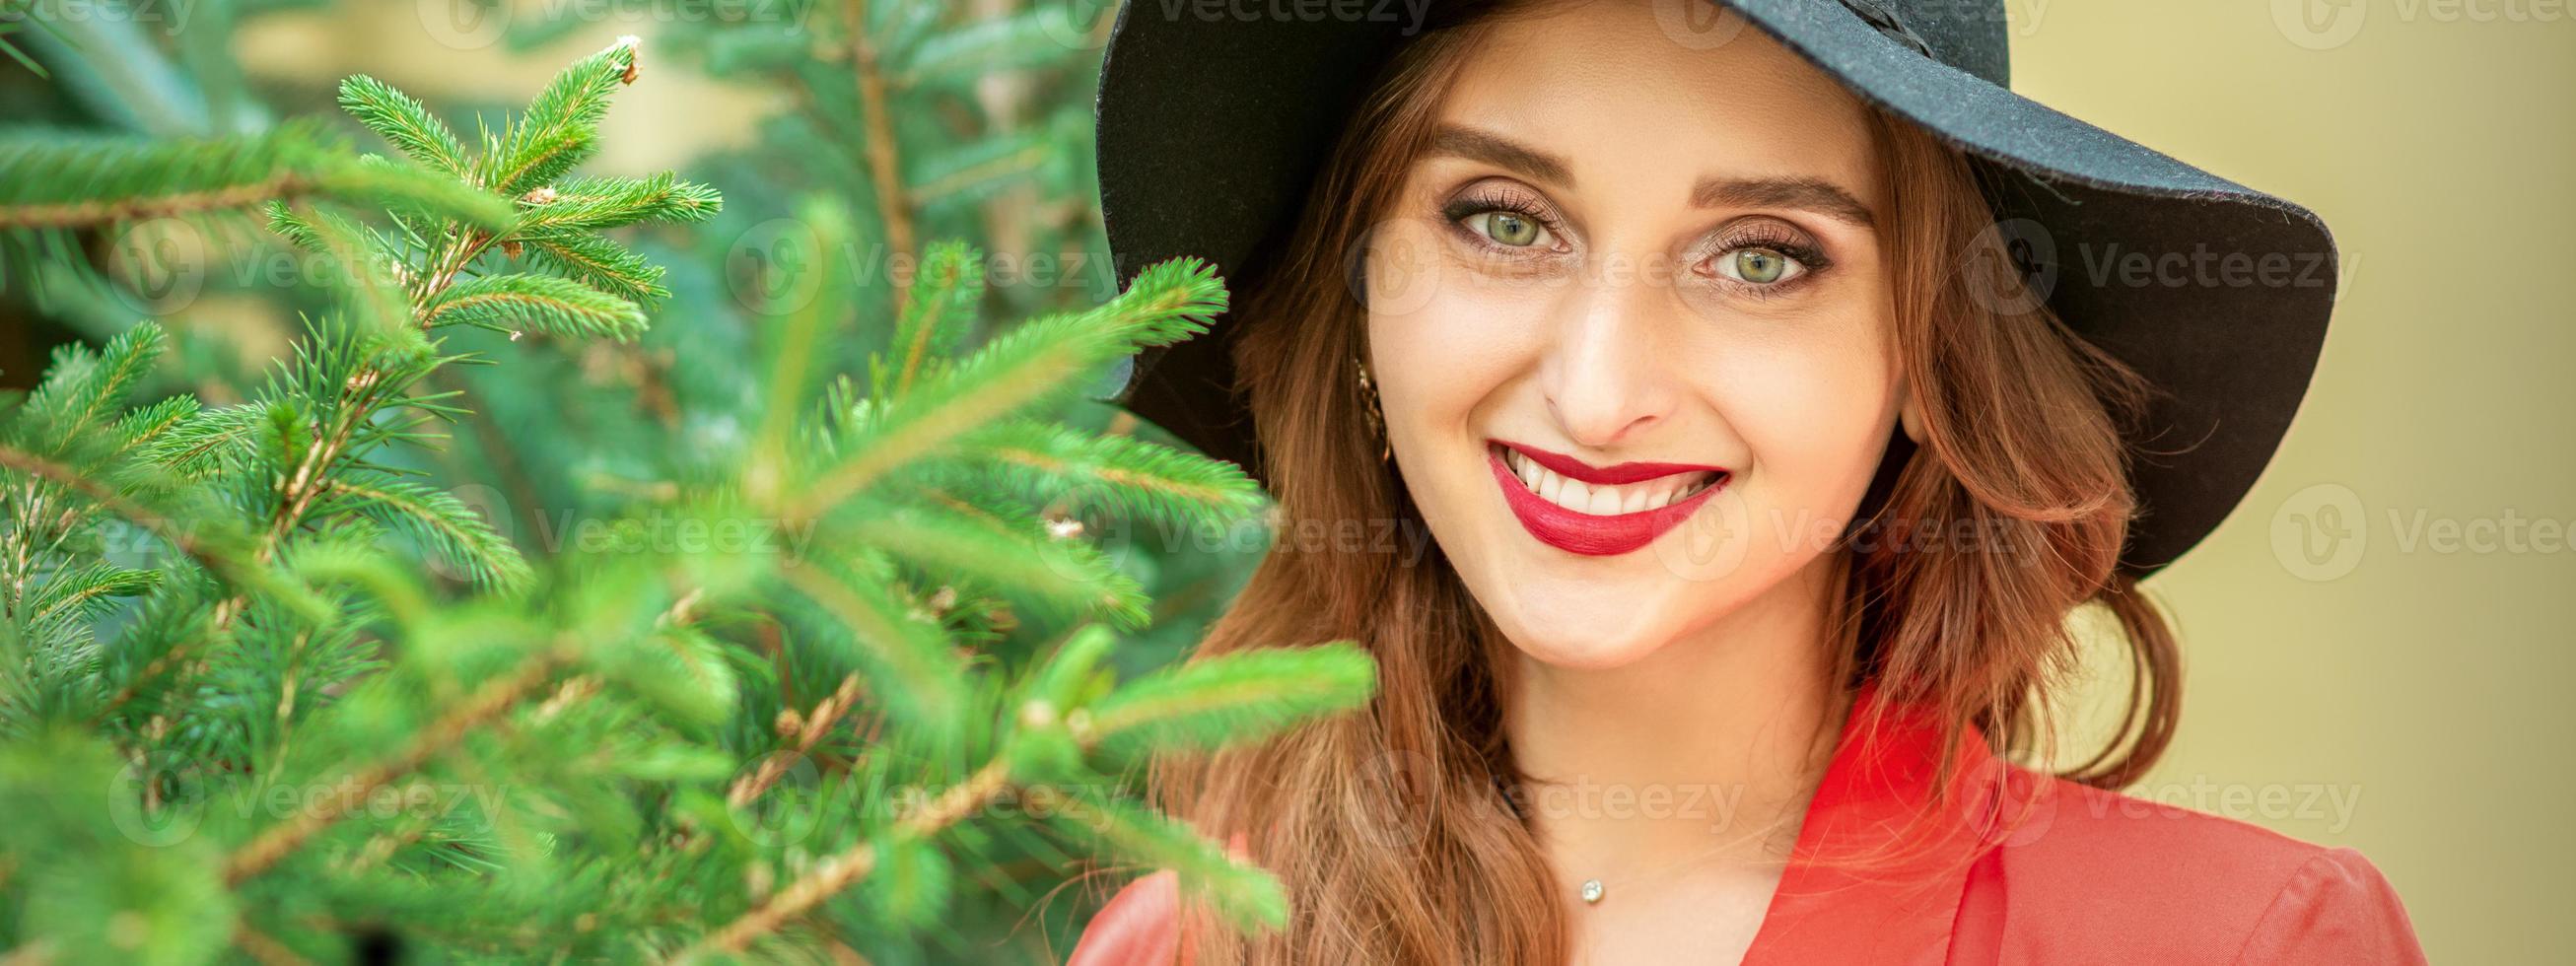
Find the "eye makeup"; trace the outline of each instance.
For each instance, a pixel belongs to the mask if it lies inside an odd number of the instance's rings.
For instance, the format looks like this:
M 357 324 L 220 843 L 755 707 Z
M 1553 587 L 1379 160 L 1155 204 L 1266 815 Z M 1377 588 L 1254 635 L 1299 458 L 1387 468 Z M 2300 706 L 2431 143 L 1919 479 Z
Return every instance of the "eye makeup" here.
M 1439 207 L 1439 214 L 1447 225 L 1481 250 L 1507 256 L 1531 256 L 1569 252 L 1563 218 L 1539 195 L 1508 183 L 1488 183 L 1480 182 Z M 1555 244 L 1551 246 L 1505 244 L 1470 226 L 1467 222 L 1476 215 L 1502 213 L 1527 220 L 1540 228 Z
M 1691 261 L 1691 275 L 1733 293 L 1757 299 L 1773 299 L 1805 288 L 1834 265 L 1814 236 L 1776 215 L 1744 215 L 1720 227 Z M 1449 233 L 1480 256 L 1526 263 L 1561 257 L 1574 249 L 1564 216 L 1539 193 L 1509 181 L 1486 179 L 1475 182 L 1436 205 L 1436 213 Z M 1724 273 L 1719 262 L 1749 251 L 1769 252 L 1795 266 L 1773 282 L 1751 281 Z M 1519 246 L 1498 240 L 1477 219 L 1499 215 L 1522 220 L 1537 228 L 1543 241 Z
M 1731 221 L 1711 244 L 1712 252 L 1708 258 L 1694 260 L 1694 272 L 1749 296 L 1764 299 L 1778 297 L 1806 286 L 1834 265 L 1813 237 L 1777 217 L 1757 215 Z M 1784 258 L 1797 268 L 1775 282 L 1755 282 L 1728 276 L 1721 271 L 1721 262 L 1746 251 L 1767 251 Z

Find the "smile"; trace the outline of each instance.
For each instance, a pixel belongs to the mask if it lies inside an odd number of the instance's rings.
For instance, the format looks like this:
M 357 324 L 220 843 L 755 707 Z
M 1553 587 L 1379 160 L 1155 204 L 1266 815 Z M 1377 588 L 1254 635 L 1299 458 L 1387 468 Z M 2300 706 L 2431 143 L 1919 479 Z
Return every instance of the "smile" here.
M 1498 440 L 1488 440 L 1488 463 L 1516 517 L 1536 539 L 1571 553 L 1595 556 L 1623 554 L 1644 547 L 1683 521 L 1731 478 L 1729 470 L 1711 466 L 1662 463 L 1628 463 L 1596 468 L 1571 457 Z

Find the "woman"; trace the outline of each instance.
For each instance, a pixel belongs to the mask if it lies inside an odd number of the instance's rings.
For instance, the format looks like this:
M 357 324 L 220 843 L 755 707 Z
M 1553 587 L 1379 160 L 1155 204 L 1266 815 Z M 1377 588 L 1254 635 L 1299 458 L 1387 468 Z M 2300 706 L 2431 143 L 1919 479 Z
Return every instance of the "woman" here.
M 1202 647 L 1202 653 L 1353 637 L 1378 656 L 1382 693 L 1370 707 L 1238 752 L 1157 763 L 1151 784 L 1163 805 L 1282 876 L 1294 910 L 1286 932 L 1253 938 L 1225 932 L 1160 872 L 1126 886 L 1086 931 L 1076 962 L 1453 963 L 2414 962 L 2422 956 L 2390 885 L 2360 854 L 2117 794 L 2163 752 L 2177 721 L 2178 656 L 2168 625 L 2135 586 L 2213 527 L 2262 469 L 2305 388 L 2332 301 L 2332 243 L 2312 215 L 2060 116 L 2007 91 L 2001 6 L 1975 2 L 1539 0 L 1430 6 L 1418 24 L 1344 4 L 1314 16 L 1146 3 L 1123 10 L 1104 73 L 1100 123 L 1104 210 L 1124 271 L 1175 253 L 1208 255 L 1236 282 L 1240 309 L 1221 332 L 1148 363 L 1128 401 L 1141 414 L 1263 476 L 1291 524 L 1390 521 L 1436 545 L 1417 560 L 1401 538 L 1352 551 L 1282 539 Z M 2115 619 L 2137 684 L 2111 745 L 2059 775 L 2006 761 L 2052 761 L 2047 713 L 2079 662 L 2066 619 L 2088 603 Z M 2159 255 L 2196 249 L 2291 265 L 2263 285 L 2135 285 L 2085 267 L 2124 248 Z M 2300 256 L 2323 260 L 2322 286 L 2290 277 Z

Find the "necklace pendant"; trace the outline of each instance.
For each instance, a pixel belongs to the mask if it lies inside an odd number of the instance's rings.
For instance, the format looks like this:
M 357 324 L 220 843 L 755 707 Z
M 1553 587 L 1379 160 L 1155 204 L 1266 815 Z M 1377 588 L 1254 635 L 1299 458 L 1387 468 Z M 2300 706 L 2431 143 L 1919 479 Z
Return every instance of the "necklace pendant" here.
M 1580 898 L 1587 904 L 1598 904 L 1604 896 L 1604 887 L 1600 879 L 1590 879 L 1581 884 L 1580 891 Z

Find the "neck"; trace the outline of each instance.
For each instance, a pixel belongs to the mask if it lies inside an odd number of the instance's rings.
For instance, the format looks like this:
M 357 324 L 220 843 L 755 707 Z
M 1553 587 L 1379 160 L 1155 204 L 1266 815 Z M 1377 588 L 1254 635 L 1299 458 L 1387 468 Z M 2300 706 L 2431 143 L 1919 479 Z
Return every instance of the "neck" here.
M 1504 724 L 1517 766 L 1532 778 L 1521 807 L 1559 872 L 1574 882 L 1596 877 L 1613 885 L 1627 877 L 1659 878 L 1718 867 L 1781 863 L 1827 760 L 1845 710 L 1838 691 L 1828 688 L 1827 606 L 1833 568 L 1822 558 L 1715 624 L 1617 668 L 1564 668 L 1537 662 L 1518 652 Z

